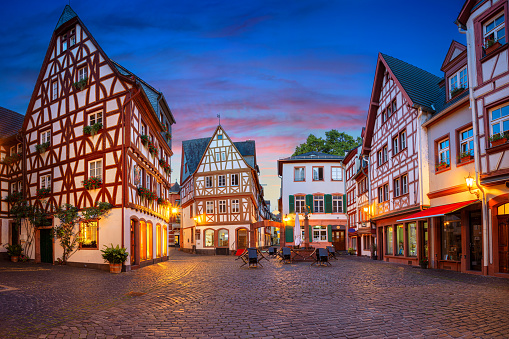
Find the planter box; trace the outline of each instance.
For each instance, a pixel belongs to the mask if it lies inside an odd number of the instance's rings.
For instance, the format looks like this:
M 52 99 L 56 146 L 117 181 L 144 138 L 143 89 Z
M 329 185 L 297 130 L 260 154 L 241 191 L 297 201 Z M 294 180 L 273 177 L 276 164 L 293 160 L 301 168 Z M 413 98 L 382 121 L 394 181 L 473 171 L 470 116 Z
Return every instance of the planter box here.
M 18 262 L 18 256 L 11 256 L 10 258 L 12 263 L 13 261 L 14 263 Z
M 488 55 L 495 51 L 496 50 L 501 46 L 500 42 L 496 41 L 498 42 L 495 43 L 491 46 L 485 49 L 486 56 L 487 55 Z
M 507 143 L 505 142 L 507 142 L 507 138 L 501 138 L 503 139 L 499 139 L 491 142 L 493 148 L 494 147 Z
M 437 166 L 436 171 L 440 171 L 445 169 L 449 167 L 446 165 L 440 165 L 442 166 Z
M 465 156 L 467 157 L 460 158 L 460 161 L 461 163 L 468 162 L 474 159 L 474 157 L 470 155 L 471 156 Z
M 114 273 L 117 274 L 121 272 L 122 268 L 122 264 L 109 264 L 110 268 L 110 273 Z

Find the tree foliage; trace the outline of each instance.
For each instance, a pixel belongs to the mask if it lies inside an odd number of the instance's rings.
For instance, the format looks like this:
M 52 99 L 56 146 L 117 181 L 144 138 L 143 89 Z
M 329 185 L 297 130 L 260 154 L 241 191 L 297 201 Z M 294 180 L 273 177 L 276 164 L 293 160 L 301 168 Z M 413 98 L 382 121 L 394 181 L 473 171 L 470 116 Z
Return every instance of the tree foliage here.
M 350 135 L 349 134 L 332 129 L 332 130 L 325 132 L 325 139 L 316 136 L 312 134 L 309 135 L 305 143 L 303 143 L 296 147 L 293 156 L 302 154 L 313 151 L 334 155 L 344 156 L 346 151 L 350 150 L 362 143 L 362 139 L 359 137 L 355 138 Z

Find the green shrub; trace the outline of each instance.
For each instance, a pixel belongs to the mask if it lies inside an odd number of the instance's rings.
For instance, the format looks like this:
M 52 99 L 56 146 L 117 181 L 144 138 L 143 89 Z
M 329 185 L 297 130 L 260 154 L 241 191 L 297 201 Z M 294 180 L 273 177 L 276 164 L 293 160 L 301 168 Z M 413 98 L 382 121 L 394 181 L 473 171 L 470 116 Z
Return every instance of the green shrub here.
M 125 262 L 126 261 L 129 254 L 126 248 L 120 248 L 118 244 L 115 248 L 112 243 L 110 248 L 109 247 L 105 245 L 103 246 L 107 248 L 103 250 L 100 251 L 103 253 L 102 256 L 104 260 L 111 264 L 120 264 Z

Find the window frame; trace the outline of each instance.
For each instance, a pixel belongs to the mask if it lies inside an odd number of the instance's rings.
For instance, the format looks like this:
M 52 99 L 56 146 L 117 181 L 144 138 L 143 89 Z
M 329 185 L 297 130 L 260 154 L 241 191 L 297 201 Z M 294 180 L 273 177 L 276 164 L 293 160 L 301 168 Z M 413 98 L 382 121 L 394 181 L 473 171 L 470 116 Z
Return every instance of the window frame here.
M 218 175 L 218 187 L 226 187 L 226 175 Z
M 235 199 L 231 200 L 231 205 L 232 213 L 240 213 L 240 199 Z
M 84 66 L 78 66 L 77 79 L 77 81 L 81 81 L 87 79 L 88 79 L 88 66 L 86 65 L 82 65 Z
M 206 212 L 207 216 L 209 214 L 214 214 L 214 201 L 206 201 Z M 210 206 L 210 210 L 209 208 Z
M 340 166 L 331 166 L 331 181 L 341 181 L 343 180 L 342 171 L 342 167 Z M 334 170 L 336 170 L 336 174 L 339 173 L 339 179 L 334 179 Z
M 303 166 L 294 166 L 294 182 L 305 182 L 306 180 L 306 174 L 305 176 L 306 168 Z M 302 174 L 303 172 L 302 179 L 303 180 L 297 180 L 296 175 L 296 170 L 298 169 L 302 169 Z
M 465 66 L 461 68 L 449 77 L 448 79 L 449 99 L 453 98 L 452 92 L 456 89 L 462 88 L 464 89 L 468 89 L 468 74 L 467 67 L 465 64 Z M 462 82 L 463 77 L 461 75 L 462 72 L 464 72 L 465 82 Z M 455 86 L 453 86 L 453 82 L 452 84 L 453 79 L 455 79 Z
M 304 213 L 305 211 L 306 202 L 305 197 L 304 195 L 294 195 L 294 205 L 295 213 Z M 298 202 L 300 203 L 297 203 Z
M 449 134 L 446 135 L 438 139 L 437 138 L 435 142 L 436 148 L 436 155 L 435 153 L 436 164 L 437 168 L 442 161 L 442 154 L 447 154 L 447 158 L 445 162 L 448 165 L 444 168 L 446 169 L 451 167 L 451 139 Z M 445 143 L 445 142 L 449 143 L 441 149 L 441 144 Z
M 56 78 L 51 80 L 51 101 L 57 100 L 59 96 L 58 94 L 59 94 L 58 78 Z
M 103 124 L 103 111 L 101 110 L 93 112 L 92 112 L 88 114 L 88 123 L 89 125 L 93 125 L 97 123 Z
M 398 197 L 402 194 L 400 194 L 400 189 L 401 181 L 399 177 L 393 180 L 393 195 L 394 197 Z
M 239 174 L 237 173 L 233 173 L 235 174 L 231 174 L 230 179 L 232 188 L 233 187 L 235 187 L 239 186 Z M 236 178 L 235 180 L 233 179 Z
M 399 139 L 400 152 L 407 148 L 407 141 L 406 128 L 399 133 Z
M 491 18 L 482 23 L 482 27 L 483 47 L 487 49 L 487 41 L 489 36 L 493 35 L 495 43 L 503 38 L 496 36 L 499 31 L 503 28 L 504 30 L 504 34 L 503 39 L 506 41 L 500 42 L 503 46 L 507 41 L 507 36 L 505 26 L 506 28 L 505 21 L 506 19 L 504 10 L 502 10 L 497 12 L 497 14 L 492 16 Z M 496 23 L 497 19 L 499 19 L 503 16 L 504 18 L 499 26 L 495 26 L 491 30 L 487 31 L 488 26 L 492 23 Z
M 88 161 L 87 166 L 88 171 L 87 172 L 88 176 L 87 178 L 97 177 L 101 179 L 102 181 L 103 177 L 103 169 L 104 171 L 103 163 L 103 159 L 101 158 L 95 158 L 97 159 L 90 160 Z M 100 173 L 98 177 L 97 173 L 97 163 L 99 163 L 100 161 Z M 92 172 L 91 165 L 95 163 L 94 170 L 95 175 L 92 175 Z
M 505 131 L 504 130 L 504 122 L 509 121 L 509 113 L 507 115 L 502 115 L 502 108 L 506 108 L 508 112 L 509 112 L 509 101 L 508 103 L 507 101 L 503 103 L 492 107 L 487 110 L 488 112 L 488 116 L 489 136 L 492 137 L 496 134 L 504 134 L 509 133 L 509 129 Z M 493 112 L 500 110 L 500 116 L 495 119 L 493 119 Z M 499 132 L 495 133 L 494 130 L 494 125 L 499 125 Z
M 339 194 L 334 194 L 336 195 L 332 195 L 332 213 L 344 213 L 343 208 L 343 195 Z
M 324 195 L 314 195 L 313 198 L 313 213 L 325 213 Z M 320 203 L 321 201 L 321 205 L 320 207 Z M 317 209 L 318 206 L 318 211 Z
M 312 169 L 312 181 L 324 181 L 324 166 L 313 166 Z M 319 170 L 317 171 L 319 177 L 320 173 L 320 168 L 321 170 L 321 180 L 320 177 L 317 179 L 315 179 L 315 169 Z
M 227 205 L 226 200 L 219 200 L 218 205 L 218 210 L 219 214 L 226 214 L 227 212 Z
M 79 230 L 80 238 L 82 237 L 82 233 L 85 228 L 85 234 L 86 232 L 86 227 L 88 227 L 83 225 L 95 224 L 95 229 L 96 227 L 95 234 L 96 241 L 95 247 L 91 246 L 83 246 L 83 242 L 81 241 L 79 242 L 79 246 L 80 250 L 99 250 L 99 220 L 95 219 L 93 219 L 86 222 L 83 222 L 85 221 L 80 222 Z M 91 242 L 93 241 L 95 240 L 91 240 Z
M 205 176 L 205 188 L 213 188 L 213 177 L 211 176 Z
M 399 134 L 392 139 L 392 142 L 393 156 L 399 153 L 400 149 L 399 148 Z
M 52 179 L 52 174 L 50 173 L 46 173 L 48 174 L 41 174 L 40 177 L 39 188 L 43 189 L 44 188 L 49 188 L 51 191 Z
M 404 174 L 400 176 L 401 182 L 401 195 L 409 194 L 408 193 L 408 174 Z

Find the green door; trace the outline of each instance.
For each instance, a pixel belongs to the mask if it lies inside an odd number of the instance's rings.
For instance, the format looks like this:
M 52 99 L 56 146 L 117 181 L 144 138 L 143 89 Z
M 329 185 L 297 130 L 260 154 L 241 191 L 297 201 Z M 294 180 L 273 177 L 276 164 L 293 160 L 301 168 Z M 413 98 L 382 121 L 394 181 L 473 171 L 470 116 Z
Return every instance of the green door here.
M 41 229 L 40 232 L 40 240 L 41 262 L 44 263 L 53 263 L 53 251 L 52 234 L 52 230 L 50 229 Z

